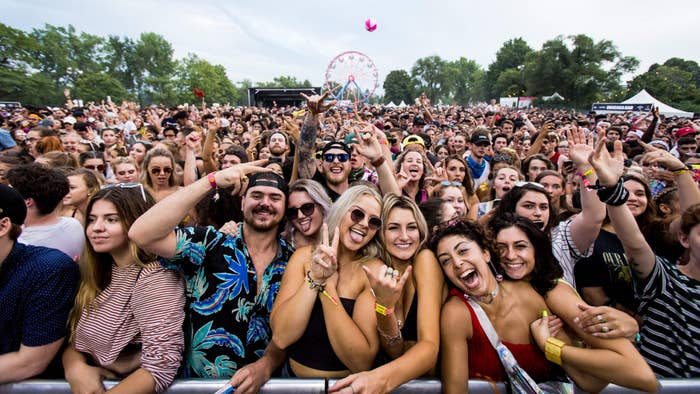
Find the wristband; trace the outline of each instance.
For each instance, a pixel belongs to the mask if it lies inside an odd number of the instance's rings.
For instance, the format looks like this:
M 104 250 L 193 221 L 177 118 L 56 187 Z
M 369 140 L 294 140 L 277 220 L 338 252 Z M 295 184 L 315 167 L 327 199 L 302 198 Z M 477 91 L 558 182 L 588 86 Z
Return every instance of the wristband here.
M 208 174 L 208 180 L 212 189 L 215 190 L 217 189 L 217 184 L 215 178 L 215 172 L 212 172 Z
M 377 159 L 373 161 L 371 161 L 371 165 L 376 169 L 382 165 L 386 160 L 384 156 L 382 155 Z
M 594 173 L 595 171 L 595 169 L 594 168 L 590 168 L 590 169 L 583 173 L 582 174 L 583 177 L 587 177 Z
M 601 187 L 598 180 L 596 184 L 599 188 L 597 192 L 599 199 L 603 202 L 608 205 L 614 206 L 618 206 L 622 205 L 627 201 L 629 197 L 629 193 L 625 187 L 624 188 L 624 183 L 621 177 L 615 185 L 610 187 Z
M 384 316 L 390 316 L 394 311 L 394 309 L 392 308 L 388 308 L 382 305 L 375 302 L 375 311 L 380 314 Z
M 545 344 L 545 353 L 546 359 L 560 366 L 562 365 L 562 361 L 561 356 L 563 347 L 567 344 L 562 341 L 553 337 L 549 337 Z

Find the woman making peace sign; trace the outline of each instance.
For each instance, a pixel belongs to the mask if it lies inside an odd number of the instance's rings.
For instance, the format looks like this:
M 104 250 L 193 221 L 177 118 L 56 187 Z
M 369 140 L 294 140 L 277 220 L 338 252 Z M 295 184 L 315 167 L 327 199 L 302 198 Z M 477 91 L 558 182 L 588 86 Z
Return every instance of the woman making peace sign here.
M 278 347 L 288 349 L 289 360 L 282 374 L 289 376 L 338 378 L 370 368 L 379 349 L 379 343 L 374 310 L 374 298 L 362 266 L 384 265 L 379 258 L 380 248 L 376 235 L 381 225 L 381 198 L 374 188 L 364 185 L 349 188 L 333 206 L 323 231 L 322 243 L 316 247 L 309 246 L 298 249 L 288 263 L 270 319 L 273 333 L 273 340 Z

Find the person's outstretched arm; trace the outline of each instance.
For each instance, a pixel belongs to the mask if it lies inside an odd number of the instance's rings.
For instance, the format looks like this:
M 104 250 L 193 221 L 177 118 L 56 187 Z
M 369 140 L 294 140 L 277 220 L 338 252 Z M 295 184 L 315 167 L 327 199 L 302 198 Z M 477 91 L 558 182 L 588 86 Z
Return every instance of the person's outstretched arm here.
M 334 105 L 335 101 L 324 103 L 329 93 L 327 91 L 323 96 L 314 95 L 309 97 L 302 93 L 302 97 L 307 100 L 308 111 L 301 128 L 300 138 L 297 144 L 297 150 L 296 154 L 299 158 L 298 171 L 298 175 L 300 179 L 312 179 L 316 171 L 315 150 L 315 145 L 319 127 L 319 119 L 320 115 Z

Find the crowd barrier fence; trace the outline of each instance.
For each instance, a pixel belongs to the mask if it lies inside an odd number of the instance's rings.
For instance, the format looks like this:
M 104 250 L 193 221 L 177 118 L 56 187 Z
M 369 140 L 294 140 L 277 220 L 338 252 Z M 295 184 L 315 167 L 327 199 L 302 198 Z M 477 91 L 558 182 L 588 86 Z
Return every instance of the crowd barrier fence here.
M 333 384 L 334 380 L 328 381 L 321 379 L 271 379 L 262 388 L 260 393 L 267 394 L 326 394 L 329 386 Z M 68 382 L 60 380 L 28 380 L 17 383 L 0 385 L 0 394 L 39 394 L 43 393 L 60 394 L 71 394 Z M 188 380 L 176 380 L 166 392 L 168 394 L 212 394 L 228 382 L 224 380 L 211 380 L 192 379 Z M 700 393 L 700 379 L 665 379 L 660 381 L 661 385 L 658 393 L 669 394 L 679 394 Z M 441 394 L 441 381 L 435 380 L 420 379 L 411 381 L 403 385 L 393 392 L 397 394 Z M 504 384 L 495 384 L 481 380 L 470 380 L 469 385 L 469 392 L 475 394 L 482 394 L 507 393 Z M 637 391 L 611 385 L 601 392 L 607 394 L 637 393 Z M 114 387 L 117 381 L 105 381 L 106 388 Z

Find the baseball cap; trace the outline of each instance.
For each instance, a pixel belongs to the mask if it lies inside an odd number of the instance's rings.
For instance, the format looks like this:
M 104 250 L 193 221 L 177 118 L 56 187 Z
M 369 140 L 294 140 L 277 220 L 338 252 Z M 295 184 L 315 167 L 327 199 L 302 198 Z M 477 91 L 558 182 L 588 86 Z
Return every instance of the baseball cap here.
M 684 127 L 679 129 L 678 129 L 675 134 L 677 138 L 680 138 L 689 135 L 697 133 L 693 128 L 689 127 Z
M 424 147 L 425 147 L 425 144 L 424 139 L 417 135 L 411 135 L 403 139 L 402 144 L 402 148 L 404 148 L 405 149 L 407 145 L 416 144 L 420 145 Z
M 285 194 L 285 197 L 288 193 L 288 185 L 284 178 L 276 173 L 272 172 L 259 172 L 251 175 L 249 178 L 247 189 L 257 186 L 265 186 L 277 188 Z
M 22 225 L 26 217 L 27 209 L 25 201 L 19 193 L 14 188 L 0 184 L 0 218 L 9 217 L 12 224 Z
M 343 150 L 347 153 L 350 154 L 351 152 L 347 145 L 343 142 L 337 141 L 333 141 L 329 142 L 324 146 L 322 150 L 322 154 L 328 153 L 327 152 L 331 149 L 339 149 Z
M 78 120 L 74 117 L 72 116 L 68 116 L 63 119 L 64 124 L 65 123 L 68 123 L 74 125 L 77 121 Z
M 488 136 L 485 134 L 477 132 L 478 133 L 475 133 L 471 136 L 470 141 L 472 144 L 479 145 L 491 145 L 491 142 Z

